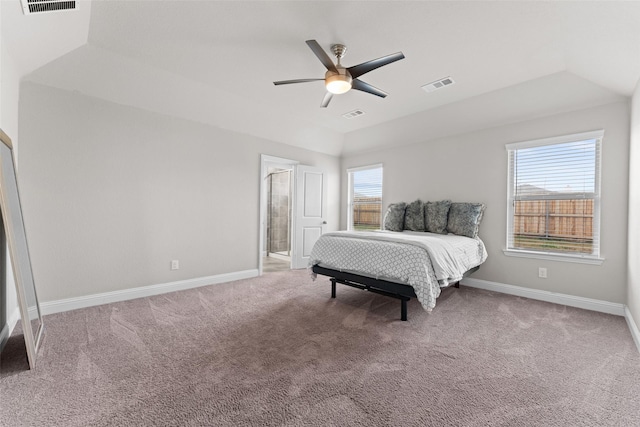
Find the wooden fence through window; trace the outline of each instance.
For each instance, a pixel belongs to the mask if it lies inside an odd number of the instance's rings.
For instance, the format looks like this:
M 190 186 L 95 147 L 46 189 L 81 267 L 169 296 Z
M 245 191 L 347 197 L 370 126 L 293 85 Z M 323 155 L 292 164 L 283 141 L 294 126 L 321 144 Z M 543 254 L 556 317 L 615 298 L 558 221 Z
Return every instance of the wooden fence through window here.
M 593 229 L 594 199 L 569 199 L 567 200 L 534 200 L 516 201 L 515 206 L 513 227 L 514 241 L 522 247 L 537 248 L 541 240 L 564 242 L 564 248 L 562 244 L 558 249 L 566 251 L 579 252 L 591 252 L 593 241 Z
M 373 197 L 371 198 L 357 198 L 354 200 L 353 211 L 353 220 L 354 228 L 359 229 L 379 229 L 381 225 L 381 198 L 377 197 Z

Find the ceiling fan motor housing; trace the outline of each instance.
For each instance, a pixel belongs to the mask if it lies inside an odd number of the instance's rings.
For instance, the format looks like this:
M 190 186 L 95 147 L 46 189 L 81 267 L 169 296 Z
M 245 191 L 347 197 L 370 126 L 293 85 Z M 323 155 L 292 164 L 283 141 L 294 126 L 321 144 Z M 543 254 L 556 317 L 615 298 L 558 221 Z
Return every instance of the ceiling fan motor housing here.
M 325 84 L 328 91 L 335 94 L 341 94 L 346 92 L 352 88 L 352 77 L 347 69 L 341 66 L 342 65 L 337 65 L 336 67 L 337 73 L 329 69 L 325 74 Z

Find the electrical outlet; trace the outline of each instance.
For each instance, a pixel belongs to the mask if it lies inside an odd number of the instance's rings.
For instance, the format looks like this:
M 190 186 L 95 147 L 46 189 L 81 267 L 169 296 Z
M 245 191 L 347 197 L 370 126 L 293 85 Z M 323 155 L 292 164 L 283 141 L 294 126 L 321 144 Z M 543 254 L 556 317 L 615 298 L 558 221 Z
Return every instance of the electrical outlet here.
M 544 268 L 540 267 L 539 270 L 539 275 L 538 273 L 539 278 L 547 278 L 547 268 Z
M 179 260 L 172 260 L 171 263 L 171 270 L 178 270 L 179 268 Z

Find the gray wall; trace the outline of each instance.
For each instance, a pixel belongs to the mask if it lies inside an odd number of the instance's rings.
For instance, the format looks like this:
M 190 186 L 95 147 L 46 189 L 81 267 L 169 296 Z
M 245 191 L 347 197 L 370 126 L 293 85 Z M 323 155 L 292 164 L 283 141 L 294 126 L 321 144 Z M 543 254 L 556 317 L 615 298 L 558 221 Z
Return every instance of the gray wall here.
M 328 173 L 329 224 L 336 228 L 339 220 L 339 158 L 213 127 L 153 113 L 35 84 L 26 83 L 21 86 L 20 107 L 20 128 L 21 136 L 20 175 L 25 221 L 30 244 L 34 275 L 42 302 L 258 268 L 260 153 L 286 158 L 326 169 Z M 180 260 L 180 270 L 170 271 L 171 259 Z
M 640 84 L 637 85 L 632 100 L 631 123 L 631 130 L 629 164 L 629 210 L 628 233 L 629 242 L 628 247 L 628 274 L 627 297 L 627 305 L 637 326 L 640 328 L 640 215 Z
M 620 303 L 626 303 L 627 211 L 629 135 L 629 107 L 627 102 L 612 104 L 451 137 L 367 153 L 344 156 L 342 163 L 342 193 L 341 226 L 346 229 L 346 168 L 382 163 L 384 168 L 383 204 L 401 201 L 450 199 L 454 201 L 485 202 L 487 207 L 479 233 L 489 252 L 489 259 L 473 277 L 489 281 Z M 508 257 L 501 252 L 505 246 L 506 234 L 507 155 L 505 147 L 507 143 L 602 129 L 606 129 L 602 149 L 602 193 L 601 254 L 607 259 L 601 266 Z M 547 267 L 548 279 L 538 279 L 538 267 Z

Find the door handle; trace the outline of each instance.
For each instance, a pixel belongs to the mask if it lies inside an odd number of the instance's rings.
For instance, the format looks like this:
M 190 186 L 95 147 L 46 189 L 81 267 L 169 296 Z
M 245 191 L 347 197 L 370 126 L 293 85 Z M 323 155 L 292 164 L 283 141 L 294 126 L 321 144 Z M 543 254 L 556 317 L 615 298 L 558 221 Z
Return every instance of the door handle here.
M 327 221 L 323 221 L 322 224 L 325 225 L 327 224 Z

